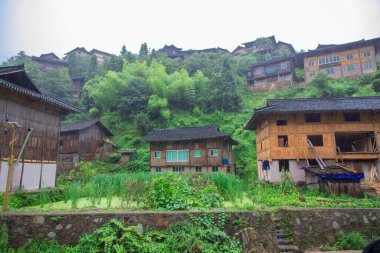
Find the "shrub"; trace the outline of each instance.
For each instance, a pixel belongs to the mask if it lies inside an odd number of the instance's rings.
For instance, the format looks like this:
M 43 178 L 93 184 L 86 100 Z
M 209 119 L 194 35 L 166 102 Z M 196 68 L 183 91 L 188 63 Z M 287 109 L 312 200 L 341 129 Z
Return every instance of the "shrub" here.
M 328 247 L 329 249 L 338 250 L 359 250 L 364 249 L 364 247 L 370 242 L 364 238 L 359 232 L 353 231 L 346 234 L 340 236 L 337 241 L 332 246 Z
M 164 175 L 153 179 L 147 187 L 145 197 L 146 205 L 151 208 L 155 209 L 174 210 L 187 210 L 197 208 L 221 207 L 223 199 L 217 190 L 217 187 L 213 186 L 210 181 L 197 174 L 191 175 L 186 178 L 187 174 L 183 177 L 170 173 Z

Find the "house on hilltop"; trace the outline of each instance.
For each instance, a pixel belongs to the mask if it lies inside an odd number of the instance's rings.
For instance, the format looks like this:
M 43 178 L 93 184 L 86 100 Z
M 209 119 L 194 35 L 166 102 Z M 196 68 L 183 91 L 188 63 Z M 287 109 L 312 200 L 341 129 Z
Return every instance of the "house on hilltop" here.
M 54 68 L 61 68 L 69 66 L 67 65 L 69 64 L 65 61 L 61 60 L 58 56 L 53 53 L 48 53 L 46 54 L 41 54 L 41 56 L 40 57 L 32 56 L 32 60 L 41 64 L 41 68 L 43 71 L 47 71 Z
M 114 135 L 100 122 L 99 118 L 98 119 L 86 120 L 67 123 L 62 123 L 60 129 L 59 156 L 59 171 L 64 171 L 73 167 L 80 161 L 91 161 L 97 159 L 102 159 L 106 157 L 111 153 L 115 151 L 116 147 L 109 141 L 106 139 Z
M 95 55 L 97 59 L 97 62 L 100 64 L 104 63 L 104 61 L 112 56 L 112 54 L 96 49 L 92 49 L 91 51 L 87 51 L 84 47 L 76 47 L 76 48 L 66 53 L 67 56 L 74 53 L 78 55 L 85 56 L 90 56 Z
M 374 38 L 376 39 L 362 40 L 337 45 L 333 44 L 327 45 L 319 45 L 315 50 L 311 50 L 298 54 L 297 57 L 303 63 L 305 72 L 305 81 L 308 82 L 316 75 L 321 72 L 332 78 L 340 78 L 357 77 L 375 72 L 378 68 L 377 64 L 380 59 L 380 38 Z
M 163 52 L 170 58 L 181 58 L 182 60 L 190 56 L 195 53 L 228 53 L 230 52 L 226 49 L 220 48 L 221 47 L 214 48 L 210 48 L 198 50 L 192 50 L 194 49 L 186 50 L 182 50 L 182 48 L 177 48 L 176 46 L 172 45 L 168 46 L 166 45 L 160 50 Z
M 143 138 L 150 143 L 150 166 L 151 172 L 211 172 L 236 173 L 235 156 L 232 145 L 239 145 L 237 141 L 233 140 L 229 134 L 220 132 L 217 126 L 205 126 L 201 127 L 178 128 L 168 129 L 155 129 Z
M 329 165 L 342 160 L 351 167 L 363 172 L 367 177 L 371 168 L 375 166 L 380 173 L 380 157 L 379 153 L 380 135 L 380 97 L 353 97 L 351 98 L 334 98 L 290 99 L 268 100 L 266 106 L 256 110 L 244 129 L 256 131 L 256 141 L 258 165 L 258 173 L 260 180 L 264 177 L 262 169 L 263 163 L 270 165 L 269 178 L 270 182 L 279 182 L 281 178 L 280 170 L 289 171 L 294 182 L 305 182 L 305 173 L 302 167 L 307 167 L 307 164 L 314 165 L 318 163 L 313 150 Z M 313 148 L 309 146 L 308 141 L 312 144 Z
M 0 178 L 0 190 L 5 192 L 8 169 L 7 161 L 10 157 L 10 150 L 9 146 L 12 138 L 12 131 L 10 126 L 10 122 L 16 122 L 21 126 L 16 131 L 16 139 L 14 153 L 16 159 L 17 159 L 28 134 L 30 133 L 30 137 L 20 158 L 19 163 L 15 165 L 12 178 L 11 187 L 12 190 L 22 189 L 29 190 L 33 190 L 55 186 L 58 156 L 60 120 L 61 116 L 71 113 L 79 112 L 79 109 L 58 99 L 47 95 L 41 92 L 36 86 L 25 71 L 24 66 L 20 66 L 0 67 Z
M 293 86 L 295 82 L 295 75 L 294 71 L 295 65 L 295 56 L 284 56 L 275 58 L 265 61 L 256 63 L 251 65 L 246 73 L 246 78 L 249 90 L 256 92 L 271 91 L 284 89 L 289 88 Z
M 281 50 L 287 51 L 286 55 L 293 55 L 295 54 L 295 50 L 291 44 L 280 41 L 276 42 L 276 40 L 275 36 L 269 36 L 271 37 L 267 37 L 257 38 L 256 40 L 248 42 L 243 43 L 236 48 L 231 54 L 233 56 L 238 56 L 251 53 L 268 54 L 272 53 L 276 50 Z

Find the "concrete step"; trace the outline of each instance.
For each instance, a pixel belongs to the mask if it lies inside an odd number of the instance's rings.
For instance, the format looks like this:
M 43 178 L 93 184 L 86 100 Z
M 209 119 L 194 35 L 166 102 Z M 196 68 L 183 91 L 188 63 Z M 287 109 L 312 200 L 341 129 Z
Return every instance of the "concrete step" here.
M 281 238 L 283 239 L 279 239 L 277 240 L 279 245 L 291 245 L 295 243 L 290 239 L 286 238 Z
M 277 238 L 280 239 L 287 239 L 288 237 L 288 235 L 286 234 L 276 234 Z
M 280 252 L 299 252 L 298 247 L 297 247 L 293 245 L 279 245 Z

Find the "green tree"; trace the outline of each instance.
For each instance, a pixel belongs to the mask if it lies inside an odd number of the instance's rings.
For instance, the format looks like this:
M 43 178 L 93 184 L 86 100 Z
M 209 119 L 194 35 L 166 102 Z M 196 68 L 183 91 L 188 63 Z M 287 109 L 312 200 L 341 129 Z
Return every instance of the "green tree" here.
M 87 72 L 87 76 L 86 74 L 88 80 L 94 78 L 97 73 L 98 64 L 96 55 L 94 53 L 90 58 L 90 62 L 88 66 Z
M 69 69 L 69 73 L 72 78 L 79 77 L 83 77 L 87 76 L 87 72 L 90 61 L 90 56 L 80 55 L 74 52 L 75 53 L 70 53 L 67 57 L 68 65 Z

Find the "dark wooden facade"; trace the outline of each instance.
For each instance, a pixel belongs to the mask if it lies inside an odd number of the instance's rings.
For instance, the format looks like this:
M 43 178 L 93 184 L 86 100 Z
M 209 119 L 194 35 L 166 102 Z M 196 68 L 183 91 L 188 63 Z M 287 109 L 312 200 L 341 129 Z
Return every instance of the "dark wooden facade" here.
M 261 87 L 265 87 L 265 85 L 270 84 L 276 87 L 271 87 L 272 90 L 276 90 L 277 85 L 279 89 L 292 87 L 295 82 L 294 66 L 295 58 L 292 56 L 286 56 L 272 59 L 267 61 L 256 63 L 250 66 L 249 70 L 246 73 L 246 78 L 249 90 L 254 91 L 261 91 Z M 264 89 L 263 91 L 269 91 Z
M 105 158 L 109 154 L 115 150 L 115 146 L 106 140 L 106 138 L 111 137 L 112 133 L 97 119 L 75 122 L 62 124 L 60 129 L 59 162 L 59 170 L 64 171 L 73 167 L 78 161 L 92 161 L 92 160 Z
M 0 68 L 0 163 L 0 190 L 4 190 L 8 168 L 7 161 L 10 155 L 9 144 L 12 132 L 6 122 L 18 122 L 21 126 L 16 133 L 17 140 L 15 144 L 15 158 L 17 158 L 29 130 L 33 129 L 19 165 L 15 166 L 12 183 L 12 190 L 21 189 L 32 190 L 55 186 L 55 182 L 58 153 L 59 138 L 60 116 L 63 114 L 80 111 L 79 110 L 65 103 L 41 93 L 35 86 L 25 73 L 23 66 Z
M 42 56 L 38 57 L 33 56 L 32 59 L 33 61 L 37 62 L 41 65 L 41 69 L 44 71 L 47 71 L 56 68 L 63 68 L 68 66 L 68 63 L 62 60 L 57 56 L 53 53 L 49 53 L 45 54 L 41 54 L 41 55 Z
M 150 166 L 151 172 L 211 172 L 232 173 L 236 173 L 235 155 L 232 146 L 239 144 L 226 134 L 219 132 L 216 127 L 197 127 L 193 128 L 165 129 L 155 130 L 144 138 L 150 142 Z M 184 151 L 187 155 L 187 159 L 183 159 L 179 161 L 174 161 L 168 157 L 171 151 Z M 171 140 L 165 140 L 166 136 L 170 136 Z M 161 132 L 165 132 L 162 137 Z M 202 137 L 202 132 L 205 133 Z M 199 136 L 197 133 L 199 130 Z M 210 128 L 215 128 L 210 130 Z M 185 139 L 180 139 L 185 137 Z

